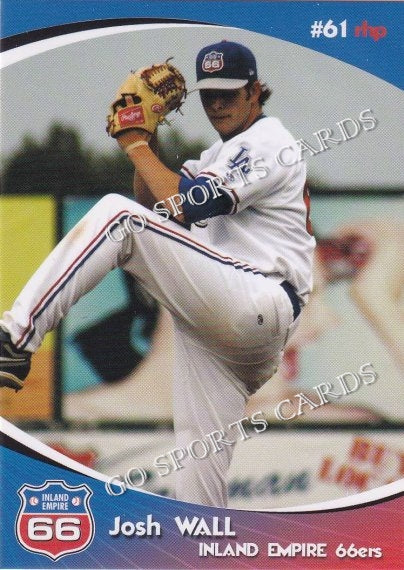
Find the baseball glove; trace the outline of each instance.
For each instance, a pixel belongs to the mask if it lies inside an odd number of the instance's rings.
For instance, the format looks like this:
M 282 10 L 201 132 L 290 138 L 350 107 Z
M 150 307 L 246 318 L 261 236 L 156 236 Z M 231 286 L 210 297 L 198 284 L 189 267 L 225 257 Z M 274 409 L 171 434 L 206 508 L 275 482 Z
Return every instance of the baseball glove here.
M 179 110 L 186 95 L 185 81 L 181 73 L 173 66 L 167 62 L 142 68 L 130 74 L 118 90 L 116 97 L 110 108 L 110 112 L 107 118 L 107 133 L 115 139 L 125 131 L 135 128 L 140 128 L 150 133 L 154 132 L 159 123 L 164 122 L 166 115 L 174 110 Z

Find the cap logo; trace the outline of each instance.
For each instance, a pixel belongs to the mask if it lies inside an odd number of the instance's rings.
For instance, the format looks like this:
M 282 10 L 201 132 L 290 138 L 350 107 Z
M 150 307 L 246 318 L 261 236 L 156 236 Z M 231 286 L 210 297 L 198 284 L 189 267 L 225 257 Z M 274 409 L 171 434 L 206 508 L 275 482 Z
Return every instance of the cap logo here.
M 205 54 L 202 64 L 202 69 L 204 72 L 211 73 L 219 71 L 224 67 L 223 53 L 214 51 Z

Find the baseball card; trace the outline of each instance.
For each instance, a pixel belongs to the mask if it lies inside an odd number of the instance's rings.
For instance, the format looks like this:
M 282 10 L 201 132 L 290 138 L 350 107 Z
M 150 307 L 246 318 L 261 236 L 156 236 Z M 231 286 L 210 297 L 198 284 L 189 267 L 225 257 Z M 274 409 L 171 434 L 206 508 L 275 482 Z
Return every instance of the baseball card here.
M 1 13 L 0 378 L 1 474 L 0 561 L 1 569 L 91 569 L 356 568 L 403 569 L 404 411 L 404 225 L 401 117 L 403 113 L 403 4 L 395 1 L 262 1 L 2 0 Z

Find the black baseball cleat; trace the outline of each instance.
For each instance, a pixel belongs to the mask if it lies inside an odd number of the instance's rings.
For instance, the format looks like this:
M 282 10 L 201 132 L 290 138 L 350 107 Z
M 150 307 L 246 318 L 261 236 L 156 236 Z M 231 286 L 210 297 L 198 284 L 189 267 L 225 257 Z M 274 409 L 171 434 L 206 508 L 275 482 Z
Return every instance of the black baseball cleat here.
M 17 349 L 12 342 L 9 334 L 0 327 L 0 387 L 7 387 L 12 388 L 18 391 L 23 388 L 24 381 L 30 370 L 32 353 L 22 350 Z

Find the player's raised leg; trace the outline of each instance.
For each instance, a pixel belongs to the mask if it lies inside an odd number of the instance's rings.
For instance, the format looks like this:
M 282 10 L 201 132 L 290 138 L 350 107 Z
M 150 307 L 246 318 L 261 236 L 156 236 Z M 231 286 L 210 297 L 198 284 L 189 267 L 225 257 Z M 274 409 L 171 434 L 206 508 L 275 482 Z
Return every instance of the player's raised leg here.
M 187 324 L 194 333 L 208 339 L 212 346 L 235 347 L 236 352 L 245 352 L 246 348 L 267 346 L 267 337 L 280 337 L 281 342 L 286 333 L 285 322 L 279 329 L 280 318 L 276 304 L 269 294 L 270 282 L 259 271 L 220 252 L 194 239 L 190 232 L 171 222 L 162 223 L 161 217 L 133 201 L 118 195 L 112 194 L 102 198 L 65 237 L 42 264 L 21 292 L 10 311 L 5 312 L 0 325 L 10 336 L 15 350 L 34 352 L 38 349 L 46 332 L 55 328 L 60 320 L 78 299 L 93 288 L 111 270 L 119 266 L 141 279 L 146 288 L 178 318 Z M 18 368 L 13 373 L 22 381 L 26 370 L 20 375 Z M 140 219 L 142 215 L 148 219 L 144 228 Z M 243 306 L 236 307 L 240 295 L 243 299 Z M 278 295 L 282 303 L 283 290 L 279 288 Z M 254 351 L 249 350 L 249 357 L 254 359 Z M 256 358 L 262 360 L 261 352 Z

